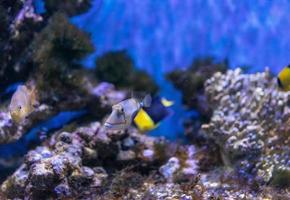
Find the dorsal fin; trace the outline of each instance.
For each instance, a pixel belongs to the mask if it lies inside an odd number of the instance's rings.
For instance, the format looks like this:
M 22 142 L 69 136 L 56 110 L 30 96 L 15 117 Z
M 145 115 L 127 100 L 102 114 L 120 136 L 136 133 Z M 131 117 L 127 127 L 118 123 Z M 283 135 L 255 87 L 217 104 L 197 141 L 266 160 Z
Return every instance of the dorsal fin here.
M 145 107 L 150 107 L 151 103 L 152 103 L 152 99 L 151 94 L 150 96 L 149 94 L 145 96 L 142 102 L 142 106 Z

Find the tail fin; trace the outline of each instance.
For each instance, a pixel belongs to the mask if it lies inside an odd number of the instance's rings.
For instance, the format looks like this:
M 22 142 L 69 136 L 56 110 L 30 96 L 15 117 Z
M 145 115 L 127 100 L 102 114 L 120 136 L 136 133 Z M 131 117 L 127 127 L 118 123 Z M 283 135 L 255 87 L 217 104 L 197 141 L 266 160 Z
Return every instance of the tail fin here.
M 145 107 L 150 107 L 152 102 L 152 98 L 151 95 L 146 95 L 143 100 L 142 102 L 142 106 Z
M 169 107 L 175 104 L 174 103 L 173 101 L 170 101 L 164 98 L 161 98 L 161 102 L 165 107 Z

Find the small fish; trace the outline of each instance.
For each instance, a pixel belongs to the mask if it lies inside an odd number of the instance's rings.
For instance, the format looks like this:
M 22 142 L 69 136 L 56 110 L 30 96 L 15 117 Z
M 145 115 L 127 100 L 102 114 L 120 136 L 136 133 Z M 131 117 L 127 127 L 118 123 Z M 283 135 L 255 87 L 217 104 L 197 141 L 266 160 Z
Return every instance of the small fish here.
M 128 128 L 131 124 L 135 125 L 138 129 L 142 131 L 146 131 L 151 130 L 158 126 L 159 122 L 166 117 L 169 113 L 163 103 L 166 103 L 167 106 L 173 103 L 169 101 L 164 99 L 162 104 L 162 99 L 158 98 L 151 99 L 151 98 L 148 94 L 141 103 L 135 98 L 131 98 L 123 101 L 117 104 L 112 107 L 112 112 L 106 121 L 104 125 L 107 129 L 114 130 L 123 130 Z
M 280 89 L 282 89 L 284 91 L 290 91 L 290 65 L 289 65 L 285 67 L 279 74 L 277 78 L 278 85 Z
M 21 85 L 17 87 L 17 89 L 13 95 L 11 99 L 11 102 L 9 106 L 9 110 L 11 117 L 14 122 L 19 123 L 33 112 L 37 103 L 36 98 L 36 91 L 35 87 L 33 87 L 29 88 L 24 85 Z

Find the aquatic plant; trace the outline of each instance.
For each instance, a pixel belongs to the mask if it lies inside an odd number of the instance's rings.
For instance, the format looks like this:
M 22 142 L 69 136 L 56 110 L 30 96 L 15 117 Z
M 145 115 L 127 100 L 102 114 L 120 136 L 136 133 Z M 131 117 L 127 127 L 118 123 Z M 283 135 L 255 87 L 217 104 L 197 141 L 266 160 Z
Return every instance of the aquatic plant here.
M 133 91 L 144 91 L 150 93 L 156 93 L 158 89 L 157 85 L 154 81 L 145 71 L 137 70 L 134 65 L 133 61 L 125 51 L 118 51 L 114 52 L 110 52 L 105 54 L 96 60 L 96 67 L 95 71 L 97 79 L 101 81 L 104 81 L 112 83 L 117 86 L 122 88 L 126 87 L 131 89 Z
M 65 15 L 61 13 L 57 13 L 52 16 L 47 25 L 37 36 L 35 40 L 31 45 L 33 62 L 38 66 L 36 70 L 38 70 L 36 77 L 38 83 L 42 83 L 41 85 L 57 86 L 59 87 L 64 84 L 68 84 L 71 82 L 73 74 L 72 73 L 72 69 L 76 69 L 81 67 L 78 62 L 87 55 L 93 51 L 93 47 L 88 36 L 83 32 L 70 23 Z

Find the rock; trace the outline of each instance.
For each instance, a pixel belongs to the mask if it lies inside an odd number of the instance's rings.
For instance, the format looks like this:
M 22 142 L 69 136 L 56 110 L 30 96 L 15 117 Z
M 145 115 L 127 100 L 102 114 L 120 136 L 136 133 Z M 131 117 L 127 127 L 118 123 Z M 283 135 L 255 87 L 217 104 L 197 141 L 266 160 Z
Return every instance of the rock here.
M 205 83 L 205 92 L 214 112 L 210 122 L 202 126 L 207 136 L 211 138 L 223 151 L 226 158 L 232 165 L 237 166 L 239 171 L 255 177 L 266 184 L 272 180 L 278 185 L 280 171 L 277 169 L 283 169 L 283 174 L 289 174 L 290 163 L 285 161 L 289 158 L 289 137 L 285 131 L 285 127 L 289 126 L 288 120 L 290 111 L 288 104 L 290 97 L 290 93 L 278 91 L 275 78 L 272 78 L 267 70 L 263 73 L 251 74 L 242 74 L 240 69 L 226 71 L 228 72 L 224 74 L 217 73 Z M 277 142 L 272 142 L 274 137 Z M 282 180 L 281 185 L 286 184 Z M 290 182 L 286 181 L 288 186 Z

